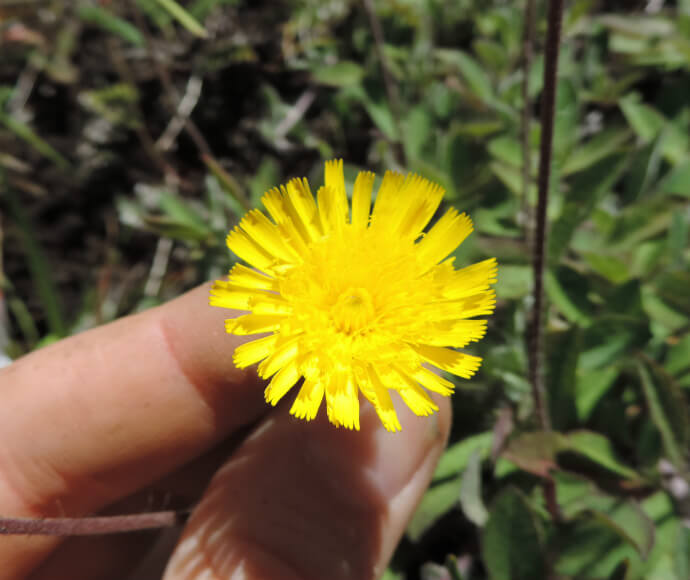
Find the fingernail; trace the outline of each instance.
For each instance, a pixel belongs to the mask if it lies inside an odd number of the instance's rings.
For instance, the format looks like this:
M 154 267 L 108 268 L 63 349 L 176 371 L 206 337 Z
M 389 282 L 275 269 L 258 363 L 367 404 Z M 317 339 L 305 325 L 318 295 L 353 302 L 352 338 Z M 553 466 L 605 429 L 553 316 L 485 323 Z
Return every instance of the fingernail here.
M 385 497 L 395 496 L 407 485 L 419 467 L 431 453 L 440 453 L 445 445 L 449 421 L 447 408 L 428 417 L 417 417 L 401 405 L 398 412 L 403 431 L 392 433 L 379 429 L 375 436 L 376 451 L 371 468 L 371 476 Z

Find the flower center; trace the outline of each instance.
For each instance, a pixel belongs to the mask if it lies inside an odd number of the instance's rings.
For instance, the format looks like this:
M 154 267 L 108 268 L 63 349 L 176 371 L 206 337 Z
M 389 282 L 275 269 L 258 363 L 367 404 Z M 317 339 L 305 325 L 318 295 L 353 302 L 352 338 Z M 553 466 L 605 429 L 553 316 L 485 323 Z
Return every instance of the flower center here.
M 367 327 L 374 317 L 375 313 L 374 305 L 370 294 L 366 289 L 359 287 L 355 288 L 351 287 L 339 295 L 332 308 L 330 314 L 334 325 L 337 330 L 346 334 L 351 334 L 362 331 Z

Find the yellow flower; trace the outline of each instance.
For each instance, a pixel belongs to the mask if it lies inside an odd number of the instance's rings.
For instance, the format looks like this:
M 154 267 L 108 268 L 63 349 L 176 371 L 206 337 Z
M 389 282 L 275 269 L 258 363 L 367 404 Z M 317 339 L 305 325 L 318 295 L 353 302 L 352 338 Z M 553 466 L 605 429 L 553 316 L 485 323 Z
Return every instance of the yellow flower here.
M 265 399 L 274 406 L 303 376 L 304 380 L 289 412 L 302 419 L 313 420 L 325 395 L 328 418 L 336 425 L 359 430 L 359 391 L 372 403 L 386 429 L 393 431 L 401 429 L 389 391 L 396 391 L 416 415 L 428 415 L 439 409 L 426 391 L 450 395 L 455 385 L 427 368 L 426 363 L 466 379 L 474 375 L 482 359 L 454 350 L 484 337 L 487 322 L 473 317 L 492 314 L 495 304 L 496 259 L 491 258 L 456 271 L 449 255 L 472 232 L 471 218 L 450 208 L 425 234 L 424 229 L 435 214 L 444 192 L 441 187 L 415 174 L 405 176 L 388 171 L 383 178 L 370 216 L 374 173 L 360 171 L 353 186 L 351 212 L 345 187 L 342 160 L 325 162 L 325 184 L 314 199 L 306 179 L 295 179 L 266 193 L 262 201 L 273 221 L 259 210 L 251 210 L 227 237 L 227 246 L 251 267 L 236 263 L 226 281 L 216 281 L 211 291 L 210 305 L 251 312 L 226 321 L 226 332 L 238 335 L 271 333 L 240 346 L 234 352 L 234 362 L 240 369 L 259 362 L 258 371 L 262 378 L 272 378 L 265 391 Z

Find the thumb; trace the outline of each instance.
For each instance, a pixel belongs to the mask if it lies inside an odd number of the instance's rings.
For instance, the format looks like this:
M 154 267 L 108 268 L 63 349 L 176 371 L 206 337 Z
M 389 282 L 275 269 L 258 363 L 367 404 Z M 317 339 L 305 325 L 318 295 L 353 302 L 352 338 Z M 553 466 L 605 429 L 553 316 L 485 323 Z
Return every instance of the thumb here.
M 165 580 L 188 580 L 238 578 L 249 580 L 276 578 L 283 580 L 373 580 L 381 575 L 429 481 L 446 442 L 450 421 L 450 406 L 447 399 L 439 400 L 440 412 L 432 417 L 418 418 L 404 408 L 399 410 L 403 429 L 401 433 L 387 433 L 369 406 L 363 408 L 361 432 L 336 429 L 322 417 L 311 423 L 298 421 L 283 410 L 266 417 L 215 476 L 187 526 L 166 571 Z

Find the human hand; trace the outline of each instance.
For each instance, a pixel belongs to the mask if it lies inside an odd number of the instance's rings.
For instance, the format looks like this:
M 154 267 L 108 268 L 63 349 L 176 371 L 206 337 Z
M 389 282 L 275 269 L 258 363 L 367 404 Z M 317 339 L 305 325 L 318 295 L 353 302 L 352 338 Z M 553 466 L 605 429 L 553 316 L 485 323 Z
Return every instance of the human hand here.
M 224 312 L 207 306 L 208 286 L 204 285 L 163 306 L 69 338 L 29 355 L 0 371 L 0 515 L 19 517 L 81 516 L 109 509 L 109 513 L 145 510 L 154 490 L 164 490 L 184 505 L 197 504 L 166 566 L 165 579 L 375 580 L 383 571 L 413 511 L 426 488 L 444 446 L 450 423 L 449 399 L 435 399 L 441 410 L 432 417 L 414 417 L 404 404 L 398 407 L 402 433 L 387 433 L 370 405 L 362 405 L 361 432 L 334 428 L 321 414 L 310 424 L 288 415 L 289 400 L 272 410 L 263 400 L 263 389 L 253 369 L 242 371 L 233 366 L 232 353 L 239 340 L 224 333 Z M 122 579 L 133 573 L 156 537 L 150 531 L 130 534 L 67 539 L 39 536 L 0 536 L 0 580 Z

